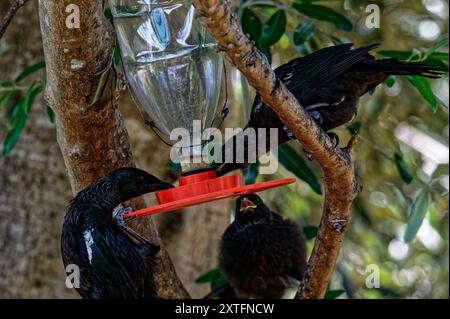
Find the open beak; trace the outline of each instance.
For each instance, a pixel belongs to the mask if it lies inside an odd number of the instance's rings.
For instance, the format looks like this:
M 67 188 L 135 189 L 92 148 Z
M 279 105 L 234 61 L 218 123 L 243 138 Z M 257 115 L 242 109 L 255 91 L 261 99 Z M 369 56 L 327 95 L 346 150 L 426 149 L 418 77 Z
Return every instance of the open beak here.
M 245 212 L 250 209 L 256 209 L 257 207 L 253 202 L 246 198 L 243 198 L 240 204 L 240 212 Z

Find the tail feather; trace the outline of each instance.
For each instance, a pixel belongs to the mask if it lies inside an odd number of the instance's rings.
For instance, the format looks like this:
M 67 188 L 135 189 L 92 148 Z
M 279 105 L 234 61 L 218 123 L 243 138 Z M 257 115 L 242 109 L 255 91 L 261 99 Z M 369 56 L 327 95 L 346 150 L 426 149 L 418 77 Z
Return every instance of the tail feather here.
M 380 72 L 389 75 L 417 75 L 435 79 L 440 77 L 444 74 L 444 70 L 438 68 L 433 66 L 428 65 L 424 63 L 416 62 L 408 62 L 400 61 L 396 59 L 386 59 L 382 60 L 373 60 L 369 62 L 361 63 L 355 66 L 355 71 L 359 72 L 368 73 L 376 73 Z

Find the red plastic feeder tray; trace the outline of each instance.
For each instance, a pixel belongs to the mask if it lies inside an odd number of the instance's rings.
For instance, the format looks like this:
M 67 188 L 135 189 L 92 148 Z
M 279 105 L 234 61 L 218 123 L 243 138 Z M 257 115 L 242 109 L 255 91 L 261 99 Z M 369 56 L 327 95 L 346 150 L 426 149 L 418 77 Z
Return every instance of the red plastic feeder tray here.
M 151 207 L 125 214 L 124 219 L 135 217 L 139 217 L 167 212 L 206 203 L 258 192 L 290 184 L 296 181 L 294 178 L 288 178 L 248 185 L 244 185 L 244 183 L 242 175 L 231 175 L 219 177 L 218 178 L 214 170 L 180 177 L 179 182 L 180 186 L 155 193 L 159 204 Z

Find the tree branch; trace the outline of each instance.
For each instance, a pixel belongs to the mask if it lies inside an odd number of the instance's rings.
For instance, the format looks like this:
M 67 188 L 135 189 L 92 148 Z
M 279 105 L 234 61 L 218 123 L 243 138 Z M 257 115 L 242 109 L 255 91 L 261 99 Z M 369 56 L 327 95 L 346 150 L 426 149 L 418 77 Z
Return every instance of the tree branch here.
M 26 4 L 29 0 L 15 0 L 8 10 L 6 14 L 0 23 L 0 39 L 2 38 L 6 30 L 16 14 L 19 9 Z
M 119 167 L 134 165 L 126 129 L 115 99 L 91 104 L 99 85 L 101 73 L 107 71 L 111 61 L 114 44 L 114 34 L 111 24 L 105 19 L 101 1 L 83 0 L 40 0 L 39 5 L 42 34 L 47 71 L 46 100 L 56 113 L 57 136 L 74 193 L 78 192 L 100 177 Z M 160 298 L 189 298 L 188 294 L 177 276 L 167 251 L 162 246 L 154 266 L 156 288 Z M 150 218 L 145 222 L 133 225 L 154 243 L 163 245 Z M 66 13 L 66 7 L 75 5 L 79 8 L 80 28 L 66 26 L 66 20 L 70 13 Z M 145 206 L 143 199 L 134 199 L 131 204 L 135 209 Z
M 342 241 L 350 220 L 350 212 L 351 204 L 358 194 L 358 189 L 354 174 L 350 153 L 356 139 L 354 137 L 348 147 L 342 150 L 334 147 L 332 142 L 326 134 L 305 111 L 298 101 L 276 77 L 265 57 L 248 37 L 244 35 L 239 24 L 226 1 L 222 0 L 193 0 L 194 4 L 199 11 L 204 23 L 217 41 L 221 49 L 226 52 L 233 63 L 246 77 L 249 83 L 256 89 L 263 99 L 275 112 L 307 150 L 321 166 L 324 177 L 325 198 L 323 214 L 317 237 L 315 241 L 313 252 L 308 263 L 308 268 L 299 290 L 299 298 L 320 298 L 324 296 L 335 265 Z

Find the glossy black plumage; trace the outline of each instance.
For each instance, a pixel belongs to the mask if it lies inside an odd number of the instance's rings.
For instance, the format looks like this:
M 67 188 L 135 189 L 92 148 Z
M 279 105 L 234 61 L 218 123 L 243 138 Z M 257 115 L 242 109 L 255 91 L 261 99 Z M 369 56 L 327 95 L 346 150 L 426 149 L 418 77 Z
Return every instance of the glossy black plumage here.
M 323 129 L 327 131 L 350 122 L 356 116 L 358 103 L 360 97 L 386 80 L 389 75 L 419 75 L 436 79 L 442 72 L 422 63 L 410 62 L 404 62 L 394 59 L 384 59 L 378 60 L 368 53 L 377 45 L 353 49 L 351 44 L 343 44 L 321 49 L 307 56 L 295 59 L 277 68 L 275 72 L 278 78 L 294 95 L 306 110 L 318 123 Z M 278 141 L 280 145 L 290 140 L 293 136 L 271 108 L 263 102 L 260 96 L 256 95 L 248 123 L 245 128 L 278 128 Z M 243 163 L 237 163 L 236 158 L 231 162 L 215 165 L 216 170 L 219 176 L 235 169 L 248 167 L 248 161 L 246 157 Z M 236 149 L 236 138 L 226 143 L 222 152 L 224 156 L 227 147 Z M 243 147 L 247 150 L 247 144 Z M 268 142 L 266 146 L 269 149 Z
M 208 298 L 228 298 L 235 295 L 239 298 L 279 298 L 286 297 L 286 291 L 295 293 L 306 268 L 306 244 L 303 236 L 298 226 L 289 220 L 285 220 L 279 215 L 273 212 L 267 207 L 259 196 L 253 194 L 238 198 L 234 222 L 228 227 L 223 236 L 220 250 L 219 267 L 225 278 L 227 284 L 209 295 Z M 227 286 L 231 287 L 231 291 Z
M 121 168 L 98 180 L 82 191 L 70 202 L 64 220 L 61 241 L 62 256 L 65 267 L 70 264 L 76 264 L 80 270 L 80 286 L 76 291 L 84 298 L 124 298 L 128 299 L 143 298 L 157 298 L 153 285 L 152 266 L 152 257 L 159 251 L 159 247 L 148 242 L 135 242 L 112 218 L 112 213 L 115 207 L 125 201 L 146 193 L 173 187 L 171 184 L 163 182 L 152 175 L 135 168 Z

